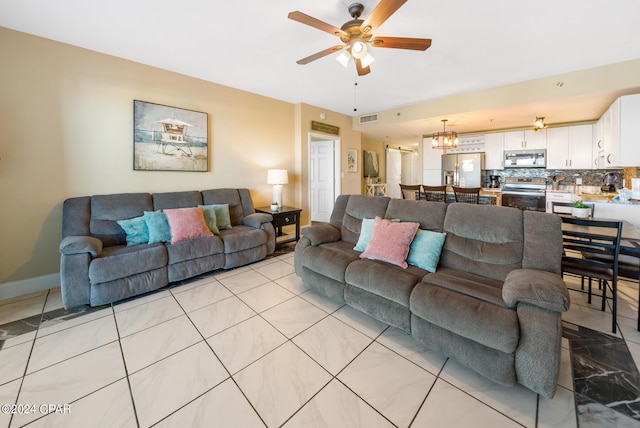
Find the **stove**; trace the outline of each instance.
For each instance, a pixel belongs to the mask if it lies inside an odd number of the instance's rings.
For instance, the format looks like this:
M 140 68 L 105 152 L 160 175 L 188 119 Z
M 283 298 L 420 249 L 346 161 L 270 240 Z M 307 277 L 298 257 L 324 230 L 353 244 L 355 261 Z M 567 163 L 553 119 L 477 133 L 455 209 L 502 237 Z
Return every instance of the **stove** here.
M 537 177 L 507 177 L 502 189 L 502 206 L 514 207 L 523 210 L 531 210 L 544 212 L 546 209 L 546 179 Z

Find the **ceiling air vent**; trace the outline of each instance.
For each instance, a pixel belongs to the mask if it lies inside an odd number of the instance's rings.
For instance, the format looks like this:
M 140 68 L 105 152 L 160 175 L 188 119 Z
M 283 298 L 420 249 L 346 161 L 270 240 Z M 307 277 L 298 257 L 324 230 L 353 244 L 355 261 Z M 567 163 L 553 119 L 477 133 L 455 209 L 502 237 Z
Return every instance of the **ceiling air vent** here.
M 376 122 L 378 122 L 378 113 L 372 113 L 374 114 L 364 115 L 359 117 L 359 123 L 362 124 Z

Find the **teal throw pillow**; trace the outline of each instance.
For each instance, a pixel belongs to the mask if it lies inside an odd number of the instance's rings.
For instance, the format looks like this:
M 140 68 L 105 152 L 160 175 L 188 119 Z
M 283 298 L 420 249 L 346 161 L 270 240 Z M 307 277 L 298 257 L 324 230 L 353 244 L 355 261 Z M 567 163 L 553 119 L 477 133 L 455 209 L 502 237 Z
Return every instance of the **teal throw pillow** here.
M 197 206 L 203 209 L 205 222 L 210 231 L 216 235 L 220 233 L 217 224 L 217 218 L 215 208 L 213 205 L 199 205 Z
M 165 214 L 161 211 L 155 211 L 151 212 L 145 211 L 143 217 L 147 227 L 149 236 L 148 243 L 153 243 L 170 242 L 171 238 L 170 228 Z
M 364 252 L 372 236 L 374 227 L 375 221 L 374 219 L 363 218 L 362 221 L 360 235 L 358 241 L 356 245 L 353 249 L 356 251 L 360 252 Z
M 407 258 L 408 263 L 426 270 L 429 272 L 435 273 L 446 237 L 446 233 L 442 233 L 419 229 L 411 244 L 409 254 Z
M 144 220 L 143 216 L 125 220 L 118 220 L 117 222 L 122 228 L 126 234 L 126 238 L 127 246 L 131 246 L 148 243 L 149 239 L 148 229 Z

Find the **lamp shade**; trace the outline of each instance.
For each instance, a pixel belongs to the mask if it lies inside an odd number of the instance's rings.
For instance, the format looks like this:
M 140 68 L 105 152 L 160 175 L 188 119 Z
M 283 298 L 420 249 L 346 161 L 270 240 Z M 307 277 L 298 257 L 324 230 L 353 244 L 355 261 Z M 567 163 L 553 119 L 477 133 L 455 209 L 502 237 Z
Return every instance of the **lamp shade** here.
M 267 184 L 288 184 L 288 173 L 286 169 L 269 169 L 267 177 Z

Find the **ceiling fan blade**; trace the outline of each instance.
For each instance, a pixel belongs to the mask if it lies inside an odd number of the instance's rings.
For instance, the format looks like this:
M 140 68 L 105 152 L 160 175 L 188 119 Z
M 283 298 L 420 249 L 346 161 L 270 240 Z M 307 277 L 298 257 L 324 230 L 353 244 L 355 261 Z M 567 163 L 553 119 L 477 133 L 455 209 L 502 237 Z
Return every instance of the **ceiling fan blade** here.
M 413 38 L 387 37 L 376 37 L 371 40 L 371 46 L 379 48 L 394 48 L 399 49 L 420 50 L 424 51 L 430 47 L 432 41 L 431 39 Z
M 379 4 L 375 7 L 369 16 L 365 19 L 360 28 L 366 33 L 376 29 L 381 25 L 394 13 L 403 5 L 405 4 L 407 0 L 381 0 Z
M 354 57 L 354 61 L 356 66 L 357 72 L 359 76 L 363 76 L 369 74 L 371 70 L 369 66 L 365 67 L 362 67 L 361 59 L 355 58 Z
M 339 37 L 343 36 L 347 36 L 347 33 L 334 26 L 327 23 L 316 18 L 310 16 L 298 11 L 288 13 L 288 18 L 301 23 L 315 28 L 328 33 Z
M 304 65 L 337 51 L 341 50 L 345 47 L 341 45 L 338 45 L 331 47 L 302 59 L 298 60 L 296 64 Z

